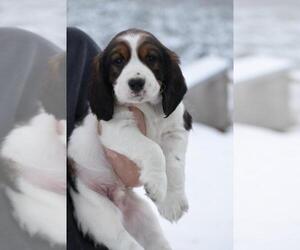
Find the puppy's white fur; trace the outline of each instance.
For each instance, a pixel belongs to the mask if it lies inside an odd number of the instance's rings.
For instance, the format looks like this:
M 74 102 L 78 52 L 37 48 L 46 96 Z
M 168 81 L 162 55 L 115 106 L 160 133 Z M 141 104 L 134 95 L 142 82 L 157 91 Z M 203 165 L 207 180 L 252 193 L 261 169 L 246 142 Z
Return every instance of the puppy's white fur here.
M 17 191 L 7 188 L 7 194 L 13 206 L 13 214 L 23 228 L 32 235 L 38 235 L 46 239 L 52 244 L 66 244 L 66 198 L 65 194 L 66 184 L 66 130 L 65 121 L 58 121 L 51 115 L 42 112 L 35 117 L 28 123 L 13 129 L 6 138 L 3 144 L 1 153 L 3 157 L 9 160 L 9 166 L 13 168 L 16 172 L 15 182 Z
M 148 104 L 141 104 L 137 107 L 144 112 L 147 129 L 147 136 L 142 135 L 137 126 L 132 113 L 125 107 L 118 106 L 115 111 L 113 119 L 106 122 L 101 120 L 101 135 L 98 134 L 98 122 L 95 116 L 90 114 L 84 119 L 83 123 L 74 130 L 69 142 L 68 152 L 69 156 L 74 162 L 78 175 L 78 193 L 73 193 L 73 197 L 76 217 L 83 232 L 92 236 L 99 243 L 103 243 L 113 250 L 144 249 L 171 249 L 163 234 L 156 217 L 143 199 L 139 198 L 132 190 L 125 187 L 120 182 L 105 159 L 102 144 L 106 147 L 125 155 L 139 166 L 141 171 L 140 181 L 145 185 L 150 197 L 155 201 L 161 214 L 170 221 L 177 221 L 188 208 L 184 187 L 184 163 L 187 140 L 187 133 L 183 125 L 183 104 L 179 105 L 175 111 L 165 120 L 161 114 L 162 110 L 158 104 L 156 108 Z
M 185 192 L 185 156 L 188 137 L 188 133 L 184 128 L 183 114 L 184 110 L 182 102 L 168 118 L 164 118 L 162 109 L 160 105 L 140 104 L 136 106 L 144 113 L 147 130 L 146 136 L 142 135 L 138 128 L 131 112 L 128 111 L 126 107 L 117 107 L 113 118 L 109 121 L 101 121 L 102 130 L 101 139 L 102 143 L 108 148 L 125 155 L 139 166 L 141 170 L 140 180 L 144 185 L 151 199 L 155 201 L 161 214 L 167 219 L 172 222 L 177 221 L 188 208 Z
M 171 249 L 163 234 L 156 217 L 147 203 L 136 195 L 132 190 L 125 187 L 120 182 L 105 159 L 102 144 L 102 140 L 99 136 L 98 131 L 98 121 L 94 115 L 90 114 L 84 119 L 83 124 L 74 130 L 69 142 L 68 151 L 69 156 L 72 160 L 78 174 L 77 184 L 78 192 L 72 192 L 76 218 L 83 233 L 88 234 L 94 238 L 96 242 L 105 244 L 109 249 L 116 250 L 137 250 L 146 249 L 152 250 L 156 249 L 167 250 Z M 134 120 L 131 112 L 119 112 L 121 120 L 130 126 L 134 126 Z M 122 132 L 123 124 L 116 122 L 122 127 L 119 127 L 115 138 Z M 124 118 L 128 115 L 128 119 Z

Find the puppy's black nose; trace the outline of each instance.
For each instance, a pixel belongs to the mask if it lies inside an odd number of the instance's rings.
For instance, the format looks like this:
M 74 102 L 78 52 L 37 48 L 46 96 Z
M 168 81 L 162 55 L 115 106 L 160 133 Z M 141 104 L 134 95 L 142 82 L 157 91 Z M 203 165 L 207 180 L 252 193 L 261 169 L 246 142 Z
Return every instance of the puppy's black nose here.
M 142 90 L 145 84 L 145 80 L 141 78 L 132 78 L 134 79 L 130 79 L 128 82 L 128 84 L 130 88 L 133 92 L 137 92 L 136 93 Z

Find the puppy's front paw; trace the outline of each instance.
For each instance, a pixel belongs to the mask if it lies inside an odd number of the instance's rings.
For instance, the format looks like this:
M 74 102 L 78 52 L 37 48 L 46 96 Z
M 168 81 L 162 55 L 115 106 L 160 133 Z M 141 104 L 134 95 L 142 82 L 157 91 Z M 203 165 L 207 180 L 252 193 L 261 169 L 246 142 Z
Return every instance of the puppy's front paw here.
M 167 178 L 165 173 L 160 174 L 162 175 L 156 177 L 156 178 L 147 179 L 147 178 L 143 181 L 145 190 L 147 194 L 152 201 L 156 203 L 162 202 L 165 199 L 167 191 Z
M 163 201 L 157 205 L 159 212 L 162 216 L 171 222 L 175 222 L 179 220 L 183 215 L 186 211 L 187 212 L 189 207 L 187 199 L 184 193 L 179 193 L 173 192 L 175 193 L 167 193 L 167 195 L 164 201 Z

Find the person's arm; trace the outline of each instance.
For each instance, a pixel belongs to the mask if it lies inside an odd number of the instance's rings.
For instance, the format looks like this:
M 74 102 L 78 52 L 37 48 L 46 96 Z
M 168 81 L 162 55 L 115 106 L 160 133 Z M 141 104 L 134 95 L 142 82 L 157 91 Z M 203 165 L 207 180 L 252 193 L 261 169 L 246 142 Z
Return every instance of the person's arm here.
M 76 28 L 67 27 L 67 48 L 68 46 L 67 55 L 67 101 L 67 137 L 69 138 L 73 131 L 77 123 L 78 123 L 87 115 L 88 111 L 87 93 L 91 74 L 91 63 L 93 59 L 100 51 L 100 50 L 96 43 L 84 32 Z M 87 236 L 84 236 L 78 227 L 78 224 L 74 215 L 74 210 L 73 203 L 68 190 L 67 209 L 67 237 L 68 241 L 67 248 L 69 250 L 109 250 L 104 246 L 95 245 L 94 241 Z M 68 166 L 68 186 L 72 186 L 72 169 Z

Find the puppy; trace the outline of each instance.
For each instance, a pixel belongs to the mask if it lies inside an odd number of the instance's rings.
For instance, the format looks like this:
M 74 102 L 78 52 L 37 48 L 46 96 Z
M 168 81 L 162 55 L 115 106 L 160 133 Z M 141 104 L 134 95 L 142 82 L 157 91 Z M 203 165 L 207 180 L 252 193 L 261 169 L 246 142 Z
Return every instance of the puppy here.
M 76 217 L 83 232 L 93 237 L 96 242 L 105 244 L 111 250 L 167 250 L 171 249 L 161 230 L 160 226 L 154 214 L 148 204 L 120 181 L 105 158 L 103 151 L 103 146 L 126 156 L 140 168 L 140 181 L 144 186 L 148 196 L 153 200 L 162 216 L 172 222 L 178 220 L 188 209 L 188 204 L 185 192 L 185 158 L 188 136 L 188 131 L 191 127 L 191 117 L 184 108 L 182 100 L 187 90 L 184 78 L 180 69 L 178 56 L 163 45 L 151 34 L 142 30 L 130 29 L 116 35 L 101 54 L 94 59 L 94 75 L 90 90 L 89 100 L 91 112 L 74 131 L 69 141 L 68 153 L 72 161 L 77 174 L 77 192 L 72 192 Z M 142 134 L 138 128 L 132 112 L 127 108 L 133 105 L 144 113 L 147 135 Z M 98 131 L 101 126 L 101 135 Z

